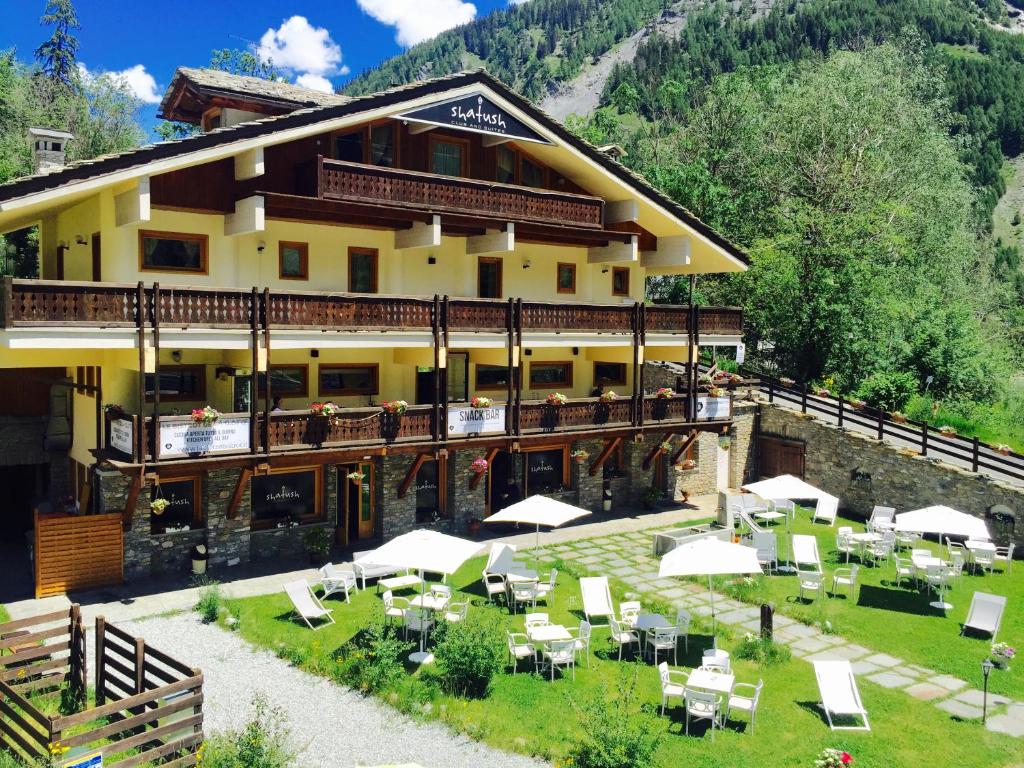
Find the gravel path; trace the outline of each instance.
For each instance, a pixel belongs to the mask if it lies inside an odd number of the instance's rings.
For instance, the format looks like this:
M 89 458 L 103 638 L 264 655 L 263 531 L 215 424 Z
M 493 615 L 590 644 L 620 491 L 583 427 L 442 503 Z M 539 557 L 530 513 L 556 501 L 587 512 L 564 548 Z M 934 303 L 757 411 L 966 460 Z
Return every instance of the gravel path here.
M 262 691 L 287 717 L 298 768 L 343 768 L 389 764 L 415 763 L 432 768 L 477 768 L 484 765 L 499 768 L 539 768 L 546 765 L 533 759 L 506 753 L 474 742 L 439 725 L 419 723 L 378 702 L 329 681 L 295 669 L 268 651 L 258 650 L 236 635 L 213 626 L 201 624 L 193 613 L 153 618 L 122 625 L 123 629 L 140 635 L 160 650 L 181 649 L 180 655 L 187 663 L 201 669 L 205 678 L 205 727 L 208 734 L 241 727 L 249 719 L 253 695 Z

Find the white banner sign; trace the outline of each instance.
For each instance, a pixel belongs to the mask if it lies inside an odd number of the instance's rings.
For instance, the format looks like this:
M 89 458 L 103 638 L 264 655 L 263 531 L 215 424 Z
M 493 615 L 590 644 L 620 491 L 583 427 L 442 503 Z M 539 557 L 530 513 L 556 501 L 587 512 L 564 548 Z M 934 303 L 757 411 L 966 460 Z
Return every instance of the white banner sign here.
M 187 422 L 160 423 L 160 457 L 182 456 L 225 451 L 246 451 L 250 449 L 250 423 L 248 418 L 221 418 L 209 426 Z
M 726 397 L 720 397 L 716 398 L 705 396 L 699 396 L 697 400 L 697 418 L 703 420 L 727 419 L 731 417 L 730 404 L 730 398 Z
M 458 407 L 449 407 L 448 411 L 447 426 L 449 435 L 463 435 L 504 432 L 506 428 L 506 406 L 500 406 L 484 408 Z
M 130 456 L 133 456 L 133 425 L 132 421 L 124 419 L 116 419 L 109 422 L 109 435 L 111 447 Z

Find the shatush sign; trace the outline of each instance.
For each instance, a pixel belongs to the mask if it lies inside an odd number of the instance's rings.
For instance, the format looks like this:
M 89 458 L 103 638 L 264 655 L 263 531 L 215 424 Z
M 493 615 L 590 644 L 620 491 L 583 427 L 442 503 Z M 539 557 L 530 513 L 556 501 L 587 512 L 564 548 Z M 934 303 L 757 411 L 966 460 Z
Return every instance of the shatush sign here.
M 439 126 L 443 126 L 514 139 L 546 144 L 550 143 L 518 119 L 479 93 L 474 93 L 467 96 L 434 104 L 399 115 L 398 119 Z
M 466 435 L 505 431 L 505 416 L 506 410 L 504 406 L 484 408 L 454 408 L 449 405 L 448 416 L 448 434 L 453 435 Z

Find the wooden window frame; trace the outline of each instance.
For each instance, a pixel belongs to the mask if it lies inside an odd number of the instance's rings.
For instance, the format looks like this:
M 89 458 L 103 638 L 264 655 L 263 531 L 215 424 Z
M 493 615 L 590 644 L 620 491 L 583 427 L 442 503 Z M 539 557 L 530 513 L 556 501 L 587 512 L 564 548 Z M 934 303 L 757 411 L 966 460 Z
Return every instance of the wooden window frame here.
M 383 125 L 391 126 L 393 146 L 393 164 L 391 168 L 400 169 L 399 155 L 401 142 L 397 123 L 389 119 L 372 121 L 354 128 L 339 129 L 330 133 L 330 158 L 337 160 L 336 139 L 343 136 L 358 133 L 362 136 L 362 164 L 371 165 L 371 142 L 372 138 L 371 129 Z M 389 167 L 373 165 L 375 167 Z
M 309 393 L 309 365 L 305 363 L 300 363 L 288 364 L 283 363 L 279 364 L 270 364 L 267 371 L 263 372 L 265 377 L 264 381 L 268 381 L 272 370 L 298 369 L 303 370 L 303 388 L 301 392 L 297 392 L 279 393 L 271 387 L 271 393 L 272 397 L 292 398 L 301 398 L 308 397 Z M 266 387 L 259 387 L 258 398 L 265 398 L 266 394 Z
M 140 272 L 149 272 L 179 274 L 194 274 L 209 275 L 209 236 L 204 234 L 198 234 L 153 230 L 140 230 L 138 234 L 138 260 Z M 144 242 L 145 238 L 153 238 L 175 240 L 198 241 L 200 245 L 200 251 L 201 269 L 188 269 L 146 266 L 144 262 L 145 256 Z
M 531 361 L 529 373 L 529 389 L 536 389 L 559 386 L 570 388 L 573 386 L 574 373 L 574 366 L 572 361 L 565 361 L 561 360 L 555 361 Z M 545 382 L 535 383 L 533 378 L 534 366 L 538 365 L 543 366 L 553 366 L 558 365 L 566 367 L 567 375 L 567 379 L 557 382 Z
M 558 450 L 562 450 L 562 488 L 571 488 L 570 467 L 570 445 L 566 443 L 524 446 L 520 449 L 523 456 L 522 472 L 523 482 L 523 494 L 525 499 L 529 494 L 528 454 L 540 452 L 552 452 Z
M 203 112 L 201 119 L 201 127 L 203 132 L 208 132 L 213 129 L 223 127 L 223 120 L 218 126 L 210 126 L 214 118 L 222 118 L 223 114 L 223 111 L 221 107 L 212 107 Z
M 331 363 L 329 364 L 319 364 L 317 372 L 317 378 L 318 396 L 330 395 L 335 396 L 362 396 L 379 394 L 379 363 Z M 369 390 L 362 390 L 358 389 L 346 390 L 325 389 L 322 385 L 321 375 L 326 370 L 348 369 L 365 368 L 372 371 L 373 382 Z
M 308 281 L 309 277 L 308 262 L 308 252 L 309 248 L 308 243 L 296 241 L 279 241 L 279 278 L 283 280 L 289 280 Z M 284 271 L 284 252 L 286 248 L 297 250 L 299 253 L 301 269 L 301 275 L 297 276 L 290 275 L 286 275 Z
M 432 131 L 429 135 L 428 152 L 428 172 L 435 175 L 450 178 L 468 178 L 471 165 L 470 160 L 471 143 L 467 138 L 452 136 L 448 134 L 437 134 Z M 461 144 L 463 148 L 460 161 L 460 173 L 458 177 L 450 177 L 445 174 L 441 174 L 433 170 L 434 149 L 437 143 Z
M 358 293 L 362 295 L 370 295 L 379 293 L 379 249 L 370 247 L 350 246 L 347 251 L 348 265 L 348 288 L 350 293 Z M 355 291 L 353 288 L 353 254 L 366 255 L 372 256 L 373 262 L 372 279 L 373 287 L 372 291 Z
M 160 394 L 160 402 L 199 402 L 206 399 L 207 386 L 206 377 L 206 366 L 202 364 L 183 364 L 165 365 L 161 364 L 160 369 L 161 374 L 172 371 L 191 370 L 195 371 L 197 380 L 200 384 L 198 392 L 187 396 Z M 154 378 L 154 388 L 159 387 L 159 380 L 156 373 L 150 373 Z M 154 394 L 146 392 L 146 397 L 150 398 Z
M 503 284 L 503 259 L 499 257 L 485 256 L 478 257 L 477 282 L 477 293 L 480 298 L 482 293 L 481 265 L 485 263 L 495 263 L 498 267 L 498 286 L 497 297 L 485 297 L 499 299 L 503 298 L 504 293 Z
M 531 189 L 549 189 L 549 171 L 548 167 L 525 152 L 518 151 L 517 177 L 519 186 L 526 186 Z M 524 180 L 523 164 L 528 162 L 539 169 L 541 173 L 541 187 L 533 187 L 526 184 Z
M 437 462 L 438 494 L 438 514 L 440 520 L 444 520 L 451 519 L 448 509 L 447 488 L 447 473 L 448 467 L 447 456 L 443 455 L 436 458 L 428 458 L 424 463 Z M 416 492 L 415 481 L 414 475 L 412 491 L 414 496 Z
M 611 292 L 613 296 L 630 296 L 630 282 L 631 276 L 629 267 L 612 267 L 612 273 Z M 617 276 L 621 274 L 625 274 L 626 285 L 625 290 L 618 290 L 616 287 Z
M 481 384 L 479 380 L 479 373 L 481 368 L 492 368 L 508 370 L 508 366 L 475 363 L 473 379 L 474 381 L 474 390 L 483 391 L 506 391 L 508 386 L 507 383 L 498 385 Z M 520 368 L 513 368 L 512 378 L 514 387 L 516 371 Z
M 202 530 L 206 528 L 206 516 L 203 508 L 202 485 L 202 474 L 196 473 L 185 474 L 187 475 L 160 477 L 161 483 L 176 483 L 186 481 L 193 481 L 193 517 L 190 526 L 190 531 Z M 153 514 L 150 510 L 150 536 L 157 536 L 169 535 L 165 532 L 153 533 L 152 526 Z
M 299 520 L 300 524 L 316 524 L 326 521 L 326 510 L 324 502 L 324 465 L 311 465 L 307 466 L 271 468 L 269 472 L 250 478 L 250 500 L 252 496 L 252 483 L 259 477 L 278 474 L 297 474 L 311 471 L 315 472 L 315 483 L 314 514 L 300 517 Z M 250 510 L 250 530 L 255 531 L 274 530 L 281 518 L 256 519 Z
M 628 367 L 626 363 L 603 361 L 594 361 L 593 374 L 593 384 L 595 387 L 608 386 L 626 386 L 628 375 Z M 597 367 L 600 365 L 612 365 L 621 366 L 622 374 L 622 378 L 606 382 L 599 382 L 597 374 Z
M 558 262 L 556 266 L 556 291 L 560 294 L 575 294 L 577 290 L 577 264 L 570 262 Z M 561 285 L 560 274 L 563 267 L 571 269 L 572 279 L 572 284 L 570 288 L 563 288 Z
M 506 144 L 500 144 L 495 147 L 493 158 L 494 171 L 493 175 L 495 182 L 501 184 L 509 184 L 518 185 L 520 177 L 520 163 L 521 153 L 515 148 Z M 513 155 L 513 177 L 512 181 L 500 181 L 497 179 L 498 165 L 498 155 L 503 148 Z
M 607 474 L 609 479 L 619 479 L 628 477 L 628 469 L 625 462 L 624 441 L 620 440 L 619 444 L 614 448 L 602 468 L 602 476 Z M 616 469 L 613 473 L 608 467 L 610 461 L 614 456 Z

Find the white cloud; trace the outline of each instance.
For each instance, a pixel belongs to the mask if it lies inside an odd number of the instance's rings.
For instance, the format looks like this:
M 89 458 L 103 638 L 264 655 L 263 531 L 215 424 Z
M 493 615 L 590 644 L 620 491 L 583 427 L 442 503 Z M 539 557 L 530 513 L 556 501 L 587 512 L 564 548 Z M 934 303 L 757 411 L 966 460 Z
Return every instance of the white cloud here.
M 529 0 L 508 0 L 508 4 L 511 5 L 521 5 L 528 1 Z
M 139 64 L 121 71 L 101 72 L 92 72 L 80 61 L 77 65 L 82 79 L 88 81 L 98 75 L 105 75 L 124 84 L 135 97 L 145 104 L 158 104 L 162 100 L 162 95 L 153 76 L 148 72 L 143 64 Z
M 305 17 L 296 15 L 284 21 L 278 29 L 268 29 L 261 38 L 257 52 L 263 59 L 271 59 L 276 66 L 293 72 L 314 74 L 323 77 L 332 73 L 341 65 L 342 53 L 340 47 L 334 42 L 328 30 L 324 28 L 313 27 Z
M 323 76 L 311 73 L 305 73 L 296 77 L 295 81 L 297 85 L 313 90 L 329 93 L 334 93 L 334 88 L 332 82 Z
M 357 0 L 358 5 L 369 15 L 384 24 L 396 27 L 396 43 L 408 47 L 431 38 L 448 29 L 471 21 L 475 18 L 477 11 L 475 4 L 461 0 Z

